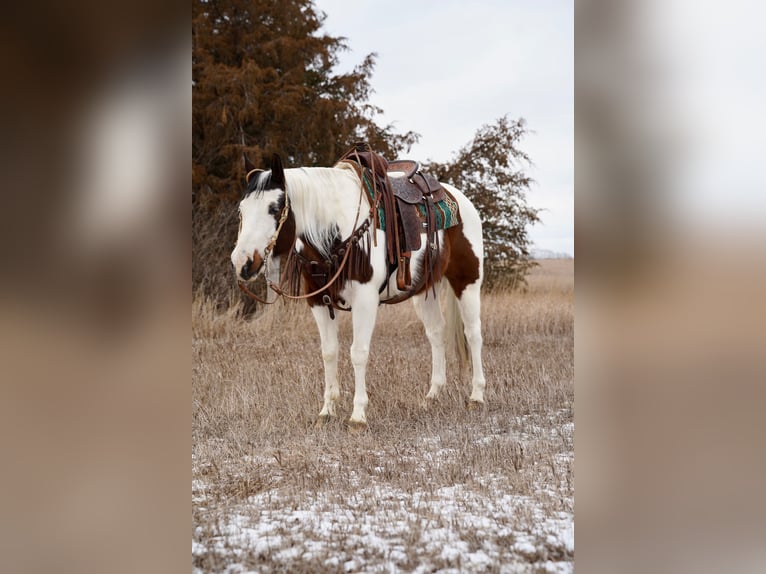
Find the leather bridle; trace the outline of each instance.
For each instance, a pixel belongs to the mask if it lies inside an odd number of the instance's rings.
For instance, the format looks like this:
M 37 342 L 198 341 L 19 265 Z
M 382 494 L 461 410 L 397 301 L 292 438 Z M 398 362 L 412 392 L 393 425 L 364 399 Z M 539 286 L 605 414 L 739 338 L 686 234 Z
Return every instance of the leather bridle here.
M 350 244 L 356 236 L 353 231 L 345 243 L 345 252 L 342 260 L 335 274 L 327 282 L 324 286 L 310 293 L 302 295 L 290 295 L 279 285 L 267 279 L 267 285 L 278 295 L 290 300 L 299 300 L 311 298 L 329 289 L 342 273 L 348 261 L 351 251 Z M 266 272 L 270 263 L 272 251 L 277 241 L 282 228 L 288 216 L 290 207 L 289 196 L 285 189 L 285 205 L 282 211 L 277 228 L 270 241 L 264 251 L 264 265 L 255 278 Z M 245 281 L 239 279 L 238 284 L 241 291 L 247 296 L 253 300 L 263 304 L 275 304 L 277 300 L 271 301 L 264 300 L 249 290 Z M 364 183 L 362 182 L 360 188 L 360 196 L 355 219 L 352 229 L 356 231 L 361 211 L 362 198 L 364 194 Z M 293 241 L 290 251 L 294 250 L 297 239 L 297 235 Z

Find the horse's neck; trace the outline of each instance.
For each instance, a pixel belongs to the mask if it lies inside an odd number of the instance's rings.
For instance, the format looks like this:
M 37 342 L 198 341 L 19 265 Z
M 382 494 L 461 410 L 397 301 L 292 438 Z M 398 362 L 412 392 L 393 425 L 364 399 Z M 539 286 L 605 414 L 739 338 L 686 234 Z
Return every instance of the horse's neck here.
M 359 188 L 344 170 L 333 168 L 297 168 L 285 170 L 287 188 L 296 222 L 296 233 L 300 236 L 307 235 L 318 240 L 328 234 L 339 232 L 345 236 L 352 232 L 359 203 Z M 362 222 L 364 214 L 361 212 L 357 223 Z

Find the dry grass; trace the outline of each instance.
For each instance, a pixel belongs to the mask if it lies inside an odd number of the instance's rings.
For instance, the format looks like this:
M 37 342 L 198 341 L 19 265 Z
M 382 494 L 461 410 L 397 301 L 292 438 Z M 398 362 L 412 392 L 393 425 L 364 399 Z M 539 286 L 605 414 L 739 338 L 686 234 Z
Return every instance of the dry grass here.
M 250 322 L 238 318 L 236 312 L 218 313 L 211 304 L 197 299 L 192 308 L 193 340 L 193 564 L 196 571 L 284 571 L 295 572 L 346 571 L 572 571 L 573 558 L 573 265 L 571 261 L 546 261 L 530 276 L 527 292 L 488 294 L 483 301 L 484 358 L 487 380 L 486 407 L 478 413 L 465 409 L 471 382 L 450 362 L 446 394 L 427 410 L 420 407 L 430 381 L 430 348 L 410 303 L 380 309 L 368 368 L 369 430 L 361 436 L 349 435 L 344 424 L 352 409 L 352 370 L 347 351 L 352 339 L 349 316 L 341 316 L 340 420 L 319 430 L 312 425 L 322 403 L 323 379 L 318 335 L 308 308 L 301 304 L 275 305 Z

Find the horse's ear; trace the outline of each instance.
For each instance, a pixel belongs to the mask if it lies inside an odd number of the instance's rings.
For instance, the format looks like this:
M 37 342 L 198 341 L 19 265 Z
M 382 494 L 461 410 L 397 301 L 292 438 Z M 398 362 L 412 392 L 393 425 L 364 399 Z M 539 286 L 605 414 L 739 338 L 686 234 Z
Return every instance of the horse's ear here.
M 272 155 L 271 162 L 271 183 L 276 186 L 284 190 L 285 188 L 285 179 L 284 172 L 281 159 L 279 155 L 275 153 Z

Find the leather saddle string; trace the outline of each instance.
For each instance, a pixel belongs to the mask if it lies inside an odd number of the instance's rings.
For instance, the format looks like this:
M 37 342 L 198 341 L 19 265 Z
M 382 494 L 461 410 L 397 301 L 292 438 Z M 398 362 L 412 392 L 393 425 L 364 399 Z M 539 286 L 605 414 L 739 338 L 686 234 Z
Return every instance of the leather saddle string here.
M 428 273 L 431 280 L 434 295 L 436 295 L 435 281 L 433 281 L 434 271 L 434 267 L 438 258 L 439 253 L 438 238 L 438 233 L 436 229 L 436 217 L 434 204 L 432 196 L 429 191 L 428 195 L 424 195 L 424 206 L 426 213 L 427 232 L 426 235 L 426 253 L 428 256 Z M 423 180 L 427 189 L 427 183 L 423 176 Z

